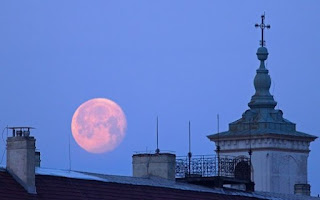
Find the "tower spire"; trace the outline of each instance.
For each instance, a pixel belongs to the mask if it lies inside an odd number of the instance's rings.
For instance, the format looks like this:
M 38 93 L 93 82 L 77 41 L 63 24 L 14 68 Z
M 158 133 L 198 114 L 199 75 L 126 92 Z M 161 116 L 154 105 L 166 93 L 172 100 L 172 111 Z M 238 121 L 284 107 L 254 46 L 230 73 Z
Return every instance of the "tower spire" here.
M 269 108 L 274 109 L 277 104 L 273 97 L 270 93 L 269 91 L 271 84 L 271 79 L 265 66 L 265 60 L 267 60 L 268 56 L 268 51 L 266 47 L 263 46 L 265 46 L 264 35 L 264 29 L 266 28 L 268 29 L 272 26 L 268 25 L 264 24 L 265 15 L 264 13 L 261 17 L 262 21 L 260 25 L 255 23 L 255 27 L 260 27 L 262 32 L 262 37 L 261 44 L 260 42 L 261 47 L 259 47 L 256 54 L 257 54 L 258 60 L 260 60 L 260 65 L 256 72 L 258 72 L 257 73 L 254 79 L 254 86 L 256 91 L 248 105 L 251 109 L 258 108 Z

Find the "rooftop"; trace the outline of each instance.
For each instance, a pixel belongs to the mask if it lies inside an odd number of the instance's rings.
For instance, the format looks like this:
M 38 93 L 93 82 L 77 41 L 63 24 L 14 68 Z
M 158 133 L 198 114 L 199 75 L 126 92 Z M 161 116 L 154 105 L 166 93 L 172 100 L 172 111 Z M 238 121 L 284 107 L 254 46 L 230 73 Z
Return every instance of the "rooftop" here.
M 99 174 L 75 171 L 40 168 L 36 168 L 36 182 L 37 194 L 28 194 L 19 183 L 18 184 L 5 169 L 1 167 L 0 172 L 0 199 L 23 200 L 28 199 L 32 200 L 53 199 L 57 200 L 80 199 L 100 200 L 107 199 L 178 199 L 208 199 L 217 200 L 222 199 L 226 200 L 230 199 L 237 200 L 257 200 L 261 199 L 280 200 L 310 200 L 319 198 L 304 196 L 275 194 L 259 192 L 245 192 L 228 189 L 221 189 L 210 188 L 152 177 L 146 178 L 141 178 L 122 176 Z
M 107 175 L 73 171 L 38 168 L 36 171 L 36 182 L 37 194 L 28 194 L 19 183 L 17 183 L 7 171 L 3 167 L 0 171 L 0 183 L 3 187 L 0 187 L 0 199 L 22 200 L 29 199 L 33 200 L 52 199 L 58 200 L 79 199 L 77 200 L 86 199 L 94 200 L 97 199 L 101 200 L 106 199 L 178 199 L 208 199 L 217 200 L 219 199 L 252 200 L 264 199 L 260 195 L 236 191 L 228 191 L 221 189 L 212 189 L 195 185 L 176 182 L 154 177 L 148 178 L 140 178 L 121 176 Z

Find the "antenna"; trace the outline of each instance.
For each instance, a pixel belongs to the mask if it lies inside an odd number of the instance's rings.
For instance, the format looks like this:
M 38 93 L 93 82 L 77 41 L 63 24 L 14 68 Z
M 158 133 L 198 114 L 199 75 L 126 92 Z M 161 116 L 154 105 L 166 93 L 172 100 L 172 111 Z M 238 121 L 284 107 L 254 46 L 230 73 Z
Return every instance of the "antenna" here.
M 191 152 L 191 124 L 189 119 L 189 152 Z
M 218 145 L 219 143 L 219 138 L 220 140 L 219 136 L 220 132 L 219 131 L 220 122 L 219 121 L 219 114 L 217 114 L 217 125 L 218 139 Z
M 70 143 L 70 135 L 69 133 L 68 142 L 68 149 L 69 153 L 68 151 L 69 155 L 69 171 L 71 171 L 71 156 Z
M 159 145 L 158 141 L 159 143 L 158 137 L 159 133 L 158 135 L 158 117 L 157 115 L 157 119 L 156 132 L 156 142 L 157 148 L 155 152 L 157 153 L 155 154 L 159 154 L 160 152 Z
M 252 128 L 252 124 L 253 123 L 249 122 L 249 142 L 250 140 L 249 146 L 250 144 L 249 149 L 249 154 L 251 158 L 252 152 L 251 142 L 252 136 L 251 130 Z
M 189 171 L 188 169 L 189 175 L 190 177 L 191 169 L 191 159 L 192 155 L 191 150 L 191 124 L 189 119 L 189 147 L 188 158 L 189 164 L 188 162 L 188 167 Z
M 220 134 L 219 127 L 220 123 L 219 120 L 220 122 L 219 118 L 219 114 L 217 114 L 217 124 L 218 140 L 216 149 L 218 156 L 218 175 L 220 178 Z
M 250 121 L 249 124 L 249 133 L 250 147 L 248 152 L 249 156 L 249 158 L 250 172 L 251 172 L 251 164 L 252 154 L 251 139 L 252 135 L 251 132 L 252 126 L 251 128 L 252 123 Z M 250 175 L 250 181 L 251 179 L 251 174 Z

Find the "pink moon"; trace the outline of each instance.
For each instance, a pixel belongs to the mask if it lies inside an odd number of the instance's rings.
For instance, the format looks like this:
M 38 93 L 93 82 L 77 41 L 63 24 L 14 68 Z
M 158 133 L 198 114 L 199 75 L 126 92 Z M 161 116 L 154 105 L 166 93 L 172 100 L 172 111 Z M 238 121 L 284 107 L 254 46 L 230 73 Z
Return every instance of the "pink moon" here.
M 86 101 L 78 107 L 74 114 L 72 118 L 71 128 L 72 134 L 74 138 L 78 145 L 87 151 L 91 153 L 100 153 L 109 152 L 115 149 L 122 141 L 125 136 L 126 126 L 126 118 L 124 113 L 119 105 L 112 101 L 108 99 L 102 98 L 97 98 Z

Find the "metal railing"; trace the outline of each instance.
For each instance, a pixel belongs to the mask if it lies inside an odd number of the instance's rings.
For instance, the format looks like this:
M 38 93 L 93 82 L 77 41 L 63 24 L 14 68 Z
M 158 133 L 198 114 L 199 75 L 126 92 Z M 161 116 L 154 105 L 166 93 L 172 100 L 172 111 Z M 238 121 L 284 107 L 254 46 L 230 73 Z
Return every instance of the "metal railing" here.
M 195 177 L 207 177 L 222 176 L 235 178 L 243 180 L 250 180 L 251 175 L 250 162 L 249 158 L 244 157 L 222 156 L 219 157 L 215 155 L 202 155 L 200 156 L 194 156 L 190 159 L 186 156 L 181 156 L 177 157 L 176 162 L 176 178 Z

